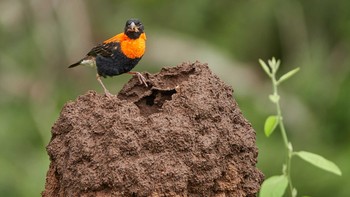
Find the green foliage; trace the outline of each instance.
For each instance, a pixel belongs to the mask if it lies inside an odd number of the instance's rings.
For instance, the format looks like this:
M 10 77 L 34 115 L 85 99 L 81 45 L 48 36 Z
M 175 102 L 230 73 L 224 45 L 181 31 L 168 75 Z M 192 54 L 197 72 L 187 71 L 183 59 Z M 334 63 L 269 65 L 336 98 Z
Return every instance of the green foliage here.
M 332 162 L 316 154 L 304 151 L 295 152 L 293 149 L 292 143 L 288 140 L 286 130 L 284 126 L 282 112 L 280 105 L 280 97 L 278 93 L 278 85 L 285 81 L 297 73 L 301 69 L 296 68 L 288 72 L 280 77 L 277 81 L 276 74 L 280 65 L 280 61 L 273 58 L 270 60 L 268 60 L 268 66 L 263 60 L 259 60 L 261 66 L 265 72 L 270 78 L 272 82 L 273 90 L 273 94 L 269 95 L 270 101 L 276 105 L 276 115 L 272 115 L 267 118 L 265 122 L 264 129 L 265 134 L 268 138 L 279 124 L 280 129 L 287 154 L 286 161 L 283 167 L 283 174 L 278 176 L 273 176 L 265 180 L 261 187 L 260 197 L 282 197 L 284 194 L 288 186 L 290 190 L 290 195 L 293 197 L 297 197 L 297 189 L 293 185 L 291 177 L 291 161 L 293 156 L 299 156 L 299 157 L 315 166 L 338 175 L 342 174 L 338 166 Z
M 281 78 L 277 81 L 277 85 L 278 85 L 282 82 L 286 80 L 295 74 L 300 70 L 300 68 L 296 68 L 292 70 L 280 77 Z
M 331 161 L 330 161 L 319 155 L 312 153 L 304 151 L 301 151 L 292 153 L 298 156 L 302 159 L 308 162 L 313 165 L 322 169 L 330 172 L 340 176 L 342 175 L 342 173 L 338 166 Z
M 260 192 L 260 197 L 278 197 L 283 196 L 288 185 L 288 178 L 284 175 L 280 175 L 278 176 L 274 176 L 270 177 L 263 182 Z
M 270 97 L 269 98 L 272 103 L 276 103 L 279 102 L 280 96 L 278 95 L 274 95 L 276 94 L 272 95 L 272 94 L 268 96 Z
M 279 120 L 277 116 L 270 116 L 266 119 L 265 123 L 264 128 L 265 135 L 268 137 L 272 134 L 276 127 L 277 127 L 278 123 Z

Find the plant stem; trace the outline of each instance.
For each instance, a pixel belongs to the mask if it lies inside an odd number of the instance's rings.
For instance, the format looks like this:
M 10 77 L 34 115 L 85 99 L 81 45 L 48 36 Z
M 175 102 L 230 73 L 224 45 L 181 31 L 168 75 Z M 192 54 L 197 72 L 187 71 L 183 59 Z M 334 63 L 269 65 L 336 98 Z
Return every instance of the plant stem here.
M 284 126 L 282 113 L 280 105 L 279 98 L 275 103 L 276 105 L 278 120 L 279 118 L 278 122 L 282 136 L 287 152 L 286 163 L 286 171 L 285 171 L 288 181 L 291 194 L 292 197 L 293 195 L 293 186 L 291 176 L 291 160 L 293 151 L 289 141 L 288 140 L 287 134 Z M 273 95 L 279 97 L 278 92 L 278 83 L 275 76 L 275 71 L 271 76 L 272 81 L 273 85 Z

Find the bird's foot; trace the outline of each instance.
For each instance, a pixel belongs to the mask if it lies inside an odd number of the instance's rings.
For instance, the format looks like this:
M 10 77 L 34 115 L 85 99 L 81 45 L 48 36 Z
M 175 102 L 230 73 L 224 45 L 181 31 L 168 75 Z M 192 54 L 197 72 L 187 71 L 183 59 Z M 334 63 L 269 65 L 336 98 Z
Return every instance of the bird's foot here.
M 137 75 L 138 79 L 141 85 L 142 84 L 144 84 L 147 88 L 148 86 L 148 85 L 146 81 L 146 78 L 139 72 L 129 72 L 129 74 Z
M 97 77 L 96 75 L 98 81 L 101 85 L 104 90 L 105 94 L 106 97 L 111 98 L 114 96 L 114 95 L 110 93 L 104 85 L 99 75 L 97 73 Z
M 106 88 L 105 92 L 105 96 L 110 99 L 115 95 L 111 94 Z

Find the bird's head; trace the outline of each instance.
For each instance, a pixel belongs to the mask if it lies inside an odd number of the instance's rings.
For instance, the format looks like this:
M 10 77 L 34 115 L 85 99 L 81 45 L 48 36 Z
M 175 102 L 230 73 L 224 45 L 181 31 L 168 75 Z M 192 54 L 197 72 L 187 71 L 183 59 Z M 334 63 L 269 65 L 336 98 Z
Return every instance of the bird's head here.
M 126 23 L 125 27 L 124 32 L 130 39 L 136 39 L 140 37 L 140 36 L 144 31 L 144 27 L 140 20 L 136 19 L 129 19 Z

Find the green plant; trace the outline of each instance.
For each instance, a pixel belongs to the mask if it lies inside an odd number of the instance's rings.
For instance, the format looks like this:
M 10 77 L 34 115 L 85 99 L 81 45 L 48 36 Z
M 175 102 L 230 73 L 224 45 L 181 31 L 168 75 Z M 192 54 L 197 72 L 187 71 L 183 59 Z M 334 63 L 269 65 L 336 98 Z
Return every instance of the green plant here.
M 291 161 L 293 157 L 297 156 L 315 166 L 340 176 L 341 172 L 337 165 L 319 155 L 312 153 L 304 151 L 294 151 L 292 144 L 288 139 L 286 130 L 284 125 L 283 120 L 282 112 L 280 104 L 280 96 L 278 93 L 278 86 L 283 82 L 288 79 L 299 71 L 299 68 L 294 69 L 281 76 L 278 80 L 276 77 L 276 74 L 279 68 L 280 64 L 280 60 L 276 61 L 275 57 L 268 61 L 268 65 L 260 59 L 259 61 L 261 66 L 266 73 L 270 78 L 272 82 L 273 89 L 273 93 L 269 97 L 270 101 L 276 106 L 276 114 L 268 117 L 265 122 L 264 129 L 264 133 L 268 138 L 279 125 L 282 136 L 284 144 L 284 147 L 287 153 L 286 160 L 283 166 L 282 171 L 282 175 L 278 175 L 270 177 L 264 181 L 261 187 L 260 193 L 260 197 L 279 197 L 283 196 L 288 186 L 290 193 L 292 197 L 297 197 L 297 189 L 293 187 L 291 175 Z

